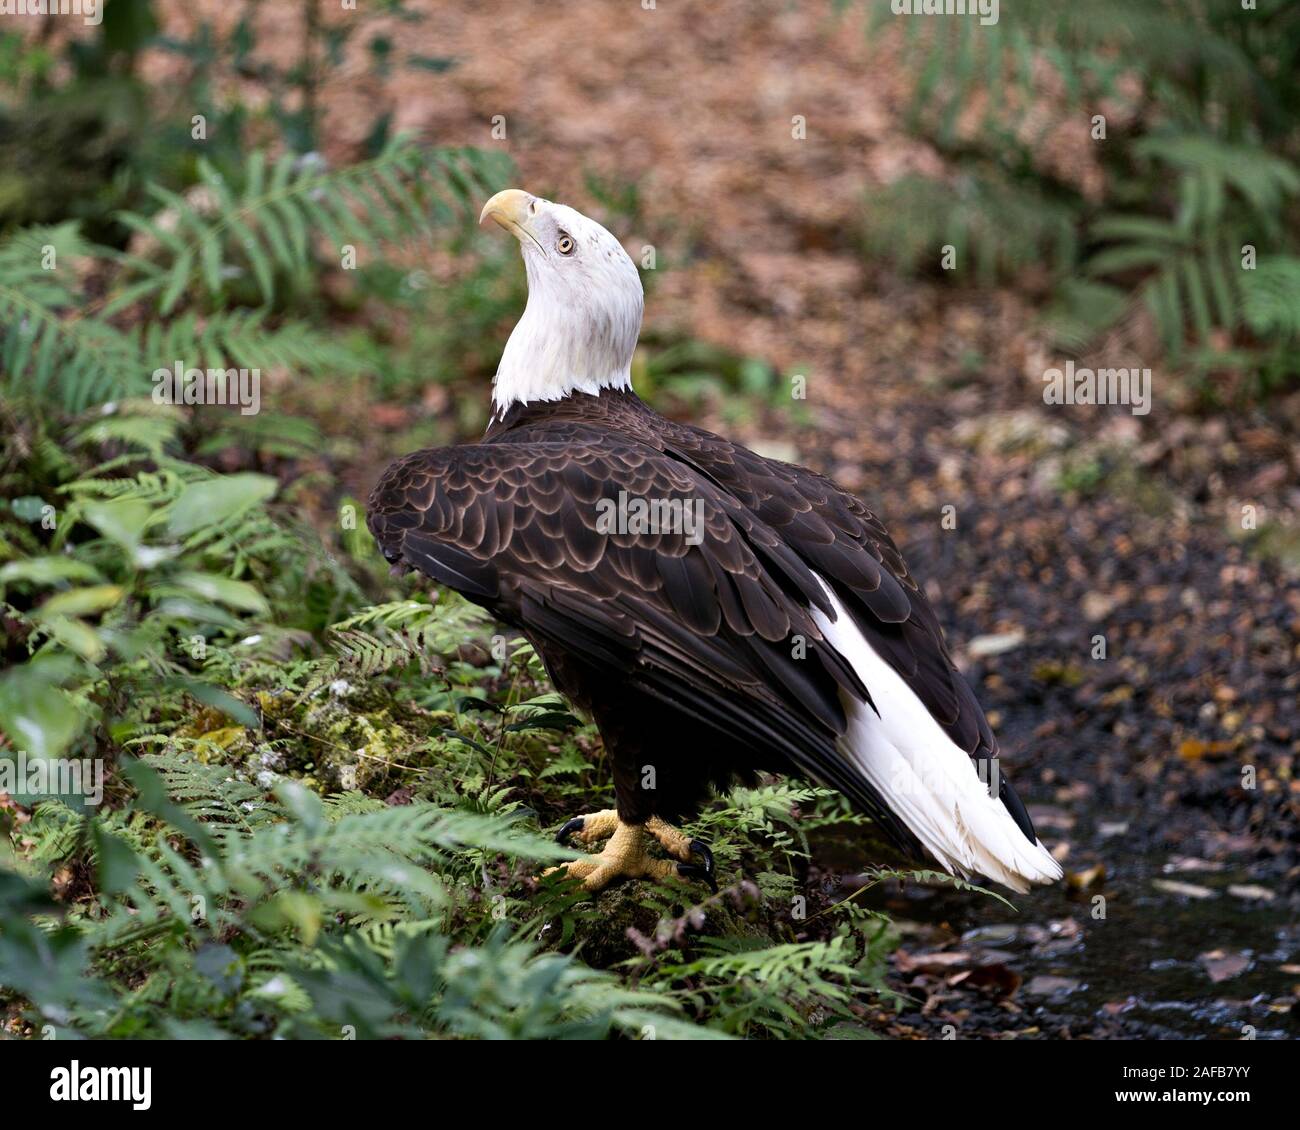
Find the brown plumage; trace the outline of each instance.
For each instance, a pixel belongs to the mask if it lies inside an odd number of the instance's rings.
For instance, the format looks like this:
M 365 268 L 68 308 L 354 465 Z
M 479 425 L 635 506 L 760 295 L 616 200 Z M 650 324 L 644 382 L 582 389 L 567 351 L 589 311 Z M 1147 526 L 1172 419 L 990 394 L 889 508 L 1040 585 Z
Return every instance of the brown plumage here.
M 393 463 L 369 497 L 368 523 L 387 560 L 414 568 L 485 607 L 532 641 L 558 688 L 595 718 L 611 755 L 620 816 L 638 824 L 654 814 L 673 821 L 693 813 L 709 790 L 760 770 L 801 773 L 832 784 L 875 818 L 904 847 L 916 850 L 916 840 L 835 747 L 844 730 L 841 689 L 869 702 L 869 690 L 823 640 L 807 609 L 828 607 L 813 571 L 831 584 L 863 632 L 961 748 L 975 758 L 993 757 L 999 748 L 974 697 L 948 656 L 935 616 L 881 522 L 857 499 L 817 473 L 761 456 L 704 430 L 666 420 L 628 391 L 609 391 L 511 409 L 478 444 L 418 452 Z M 692 547 L 685 532 L 642 534 L 597 533 L 597 502 L 623 493 L 633 497 L 701 501 L 705 535 Z M 1003 800 L 1031 840 L 1033 826 L 1003 778 Z M 640 787 L 646 765 L 655 767 L 656 788 Z M 797 637 L 804 639 L 807 658 L 795 658 Z

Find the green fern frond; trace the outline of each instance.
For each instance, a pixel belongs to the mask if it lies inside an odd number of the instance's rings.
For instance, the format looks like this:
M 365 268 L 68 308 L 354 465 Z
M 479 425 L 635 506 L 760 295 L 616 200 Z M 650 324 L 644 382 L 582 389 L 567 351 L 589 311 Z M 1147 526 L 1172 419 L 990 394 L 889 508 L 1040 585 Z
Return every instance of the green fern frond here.
M 251 835 L 255 828 L 283 813 L 279 806 L 268 800 L 263 790 L 233 774 L 227 766 L 205 764 L 171 755 L 149 754 L 142 758 L 160 774 L 172 799 L 198 820 L 246 835 Z
M 372 606 L 330 626 L 329 635 L 337 650 L 338 666 L 322 672 L 309 688 L 314 689 L 342 670 L 365 677 L 404 667 L 414 660 L 426 676 L 435 672 L 435 657 L 449 655 L 467 641 L 488 619 L 486 612 L 455 594 L 447 593 L 435 604 L 406 600 Z
M 1262 257 L 1254 270 L 1242 272 L 1242 318 L 1256 335 L 1286 342 L 1300 342 L 1300 257 L 1292 255 Z
M 200 185 L 184 196 L 155 185 L 150 190 L 160 208 L 153 216 L 123 211 L 119 219 L 143 237 L 149 254 L 121 258 L 131 280 L 105 309 L 107 314 L 144 299 L 156 303 L 159 314 L 168 315 L 197 287 L 213 301 L 223 300 L 233 283 L 250 277 L 263 305 L 275 301 L 278 275 L 294 279 L 311 272 L 318 243 L 326 240 L 341 259 L 347 246 L 372 255 L 384 243 L 398 242 L 461 215 L 502 179 L 509 162 L 500 154 L 470 149 L 427 149 L 400 137 L 371 161 L 329 170 L 317 155 L 286 154 L 272 162 L 261 152 L 251 154 L 234 184 L 206 161 L 199 160 Z
M 243 368 L 265 371 L 281 367 L 292 372 L 350 375 L 365 371 L 361 360 L 330 337 L 300 322 L 290 321 L 271 327 L 264 311 L 239 309 L 219 312 L 204 318 L 190 312 L 170 322 L 146 322 L 132 335 L 135 346 L 150 372 L 160 368 L 171 369 L 178 361 L 186 368 L 218 369 Z
M 128 339 L 107 322 L 82 320 L 71 315 L 79 300 L 71 274 L 73 261 L 89 253 L 74 224 L 65 224 L 55 228 L 37 228 L 19 231 L 0 241 L 0 349 L 0 370 L 3 374 L 3 388 L 10 393 L 40 396 L 56 387 L 67 406 L 77 411 L 89 404 L 104 388 L 125 389 L 140 377 L 137 359 Z
M 947 247 L 952 249 L 955 273 L 990 284 L 1005 273 L 1047 260 L 1058 274 L 1072 268 L 1077 258 L 1076 219 L 1072 209 L 1031 182 L 1013 182 L 990 168 L 946 183 L 911 175 L 868 196 L 864 232 L 867 250 L 906 270 L 939 270 Z

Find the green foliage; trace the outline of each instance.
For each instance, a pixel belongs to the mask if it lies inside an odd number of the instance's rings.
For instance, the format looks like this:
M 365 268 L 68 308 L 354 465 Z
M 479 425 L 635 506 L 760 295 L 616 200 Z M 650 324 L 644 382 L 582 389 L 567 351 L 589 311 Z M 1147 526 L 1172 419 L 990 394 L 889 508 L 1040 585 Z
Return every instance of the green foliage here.
M 1009 273 L 1046 260 L 1058 270 L 1069 269 L 1078 255 L 1074 210 L 1031 180 L 1014 181 L 992 168 L 958 178 L 954 184 L 944 184 L 911 174 L 869 196 L 864 241 L 869 255 L 886 257 L 907 271 L 935 272 L 941 265 L 940 248 L 951 247 L 957 267 L 987 286 Z
M 84 406 L 98 387 L 120 389 L 131 376 L 139 378 L 139 363 L 128 337 L 107 320 L 78 318 L 74 312 L 82 300 L 74 282 L 71 262 L 90 253 L 90 246 L 80 237 L 76 223 L 65 223 L 58 226 L 23 229 L 0 242 L 0 356 L 0 388 L 12 394 L 23 387 L 41 396 L 55 385 L 69 405 Z
M 1202 0 L 1185 7 L 1107 2 L 1082 7 L 1064 0 L 1022 6 L 989 27 L 972 18 L 896 20 L 884 0 L 870 4 L 872 29 L 897 28 L 912 81 L 911 127 L 939 147 L 952 171 L 940 180 L 911 176 L 871 196 L 866 215 L 866 247 L 907 270 L 937 267 L 944 244 L 958 249 L 952 276 L 987 283 L 1047 264 L 1049 326 L 1058 344 L 1080 352 L 1143 315 L 1170 361 L 1187 369 L 1255 373 L 1254 391 L 1277 389 L 1300 374 L 1300 353 L 1288 329 L 1300 319 L 1300 291 L 1286 285 L 1286 263 L 1295 257 L 1300 175 L 1294 128 L 1300 102 L 1291 74 L 1300 51 L 1300 12 L 1293 6 L 1246 12 L 1236 0 Z M 1077 170 L 1096 164 L 1102 190 L 1086 189 Z M 1101 112 L 1108 118 L 1104 138 L 1083 130 Z M 1062 166 L 1051 161 L 1082 143 L 1091 147 Z
M 78 410 L 98 401 L 148 392 L 150 374 L 180 362 L 187 369 L 286 369 L 297 374 L 359 374 L 365 362 L 327 332 L 271 306 L 280 291 L 291 289 L 300 303 L 329 273 L 319 252 L 323 241 L 333 244 L 340 271 L 345 246 L 362 255 L 379 255 L 384 247 L 466 214 L 504 171 L 500 160 L 471 151 L 426 150 L 400 140 L 371 161 L 334 171 L 287 153 L 271 164 L 258 152 L 246 158 L 234 189 L 212 166 L 200 161 L 201 188 L 184 196 L 155 184 L 149 187 L 160 208 L 150 215 L 122 212 L 121 221 L 144 237 L 129 254 L 87 244 L 74 224 L 21 230 L 0 242 L 0 315 L 8 325 L 0 334 L 0 389 L 52 397 L 65 409 Z M 86 282 L 91 277 L 106 298 L 91 299 Z M 134 329 L 120 328 L 122 313 L 133 313 Z M 230 304 L 230 308 L 200 308 L 205 303 Z
M 639 395 L 665 412 L 698 410 L 704 404 L 716 405 L 734 420 L 748 419 L 764 407 L 779 407 L 786 411 L 794 411 L 797 422 L 806 422 L 801 400 L 791 400 L 791 384 L 769 364 L 758 358 L 744 356 L 722 347 L 693 339 L 651 340 L 647 349 L 639 351 L 633 362 L 633 383 Z
M 1300 272 L 1300 255 L 1284 254 L 1260 259 L 1255 270 L 1244 275 L 1240 303 L 1240 314 L 1243 323 L 1256 338 L 1272 345 L 1261 352 L 1259 382 L 1261 391 L 1266 392 L 1282 389 L 1294 376 L 1300 365 Z
M 199 185 L 184 196 L 154 184 L 147 187 L 159 208 L 151 217 L 123 211 L 121 221 L 145 237 L 153 256 L 124 256 L 125 278 L 104 310 L 106 315 L 140 300 L 156 302 L 159 315 L 168 316 L 200 283 L 206 299 L 219 303 L 236 284 L 250 279 L 256 299 L 266 306 L 275 301 L 278 274 L 303 289 L 321 264 L 316 249 L 322 236 L 341 258 L 349 247 L 361 255 L 425 231 L 430 223 L 447 223 L 471 210 L 508 167 L 499 155 L 470 150 L 426 150 L 399 139 L 371 160 L 331 171 L 319 157 L 287 153 L 272 161 L 258 151 L 246 159 L 234 184 L 203 158 L 198 161 Z
M 103 766 L 103 803 L 89 805 L 82 793 L 18 792 L 0 812 L 0 1008 L 16 1031 L 99 1037 L 556 1038 L 790 1037 L 861 1031 L 861 1004 L 882 995 L 890 936 L 885 921 L 848 903 L 822 913 L 811 936 L 793 936 L 787 911 L 811 836 L 866 829 L 836 793 L 787 780 L 742 790 L 709 808 L 692 832 L 710 839 L 729 891 L 682 915 L 683 891 L 637 884 L 609 894 L 620 906 L 661 919 L 663 939 L 633 945 L 626 929 L 559 879 L 536 881 L 543 866 L 572 855 L 543 830 L 566 816 L 608 805 L 613 783 L 594 735 L 547 686 L 533 649 L 517 640 L 494 641 L 483 612 L 444 592 L 431 599 L 390 579 L 369 542 L 318 534 L 292 518 L 292 485 L 250 471 L 220 474 L 187 460 L 179 411 L 126 401 L 107 415 L 21 432 L 23 456 L 0 462 L 0 480 L 14 501 L 0 511 L 0 642 L 9 664 L 0 677 L 0 759 L 90 757 Z
M 485 246 L 476 246 L 467 233 L 455 230 L 450 245 L 460 269 L 453 283 L 434 286 L 427 272 L 407 270 L 391 263 L 362 263 L 357 286 L 362 298 L 382 304 L 404 326 L 403 334 L 385 332 L 383 328 L 355 346 L 374 376 L 380 394 L 397 399 L 421 395 L 434 383 L 460 394 L 453 400 L 458 416 L 457 424 L 465 434 L 481 431 L 487 419 L 482 390 L 492 378 L 511 320 L 517 317 L 526 299 L 526 284 L 517 249 L 502 240 L 488 240 Z
M 403 23 L 421 22 L 425 16 L 398 3 L 360 5 L 337 20 L 314 4 L 301 5 L 301 35 L 269 45 L 258 40 L 266 26 L 256 5 L 243 8 L 233 20 L 195 11 L 178 25 L 173 13 L 149 0 L 115 0 L 103 6 L 100 22 L 74 36 L 30 35 L 20 29 L 0 31 L 0 81 L 7 93 L 0 111 L 0 218 L 22 225 L 77 218 L 94 238 L 116 246 L 129 232 L 111 218 L 118 209 L 144 207 L 149 183 L 175 186 L 192 181 L 200 155 L 222 171 L 241 167 L 252 135 L 263 145 L 274 138 L 287 152 L 309 154 L 320 149 L 321 89 L 337 78 L 349 41 L 364 39 L 376 73 L 386 73 L 394 44 L 390 29 L 375 26 L 397 18 Z M 364 102 L 349 106 L 349 114 L 366 116 L 365 156 L 381 154 L 389 144 L 395 105 L 377 100 L 373 90 Z M 143 81 L 139 57 L 146 51 L 169 54 L 166 95 L 158 98 Z M 408 55 L 407 66 L 437 75 L 447 72 L 456 60 Z
M 357 812 L 326 805 L 298 784 L 285 784 L 270 801 L 256 788 L 157 757 L 166 781 L 138 762 L 133 767 L 143 806 L 148 793 L 172 796 L 154 811 L 149 833 L 122 834 L 119 820 L 79 816 L 48 803 L 36 809 L 33 833 L 44 861 L 85 858 L 97 875 L 98 900 L 69 910 L 49 901 L 42 885 L 13 871 L 0 871 L 0 983 L 31 1001 L 34 1019 L 81 1035 L 119 1037 L 200 1035 L 378 1037 L 436 1035 L 531 1038 L 604 1035 L 612 1029 L 637 1030 L 652 1021 L 677 1034 L 692 1031 L 666 996 L 620 988 L 613 979 L 558 954 L 543 954 L 504 927 L 490 928 L 481 944 L 452 946 L 446 930 L 457 894 L 454 863 L 503 853 L 539 863 L 561 855 L 551 841 L 519 832 L 511 818 L 490 818 L 422 803 Z
M 487 621 L 486 612 L 466 602 L 454 600 L 435 607 L 414 601 L 397 601 L 371 607 L 330 627 L 331 637 L 340 654 L 338 669 L 364 677 L 416 661 L 425 675 L 432 673 L 431 657 L 452 652 L 472 627 Z M 332 670 L 326 673 L 331 676 L 337 673 Z
M 849 1007 L 857 991 L 878 988 L 877 981 L 861 968 L 856 945 L 846 932 L 824 941 L 763 945 L 727 938 L 707 945 L 708 955 L 693 960 L 661 963 L 649 983 L 667 986 L 685 980 L 694 984 L 679 994 L 697 1008 L 716 1010 L 724 1019 L 727 1031 L 739 1035 L 811 1035 L 838 1022 L 854 1023 L 857 1019 Z

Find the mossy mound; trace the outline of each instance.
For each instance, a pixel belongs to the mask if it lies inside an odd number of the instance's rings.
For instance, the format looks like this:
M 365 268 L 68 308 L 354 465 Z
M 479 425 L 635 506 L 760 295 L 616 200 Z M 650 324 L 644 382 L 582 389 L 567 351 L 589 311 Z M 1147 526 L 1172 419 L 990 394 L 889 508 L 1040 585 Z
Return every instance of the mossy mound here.
M 701 938 L 750 938 L 767 945 L 783 940 L 772 914 L 749 883 L 725 889 L 715 896 L 704 890 L 692 891 L 700 901 L 692 901 L 683 886 L 683 897 L 673 898 L 675 892 L 666 887 L 653 887 L 642 881 L 624 881 L 597 894 L 592 900 L 594 915 L 581 926 L 574 946 L 586 964 L 598 968 L 609 968 L 634 958 L 653 958 L 668 948 L 690 954 Z

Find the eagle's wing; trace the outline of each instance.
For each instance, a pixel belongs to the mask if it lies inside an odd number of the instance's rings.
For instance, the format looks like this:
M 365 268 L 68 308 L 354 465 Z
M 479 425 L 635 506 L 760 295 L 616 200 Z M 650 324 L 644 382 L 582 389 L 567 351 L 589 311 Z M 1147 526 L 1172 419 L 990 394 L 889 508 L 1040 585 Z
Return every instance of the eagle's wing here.
M 489 608 L 502 619 L 657 698 L 683 709 L 730 740 L 774 752 L 793 768 L 839 789 L 867 811 L 906 848 L 917 843 L 878 792 L 836 745 L 846 726 L 842 692 L 865 704 L 869 693 L 841 655 L 826 644 L 815 617 L 835 616 L 829 597 L 808 566 L 769 528 L 719 486 L 655 448 L 604 434 L 555 442 L 487 443 L 419 452 L 398 461 L 383 476 L 368 501 L 368 525 L 390 562 L 407 564 Z M 622 491 L 629 498 L 695 504 L 697 532 L 619 533 L 602 526 L 602 500 L 616 501 Z
M 1000 747 L 970 686 L 951 661 L 937 617 L 882 522 L 857 498 L 824 476 L 796 465 L 770 459 L 700 428 L 676 423 L 665 433 L 663 450 L 717 483 L 775 534 L 832 587 L 874 652 L 893 669 L 955 745 L 978 761 L 998 757 Z M 999 797 L 1031 842 L 1036 838 L 1028 813 L 1004 776 L 1000 778 Z

